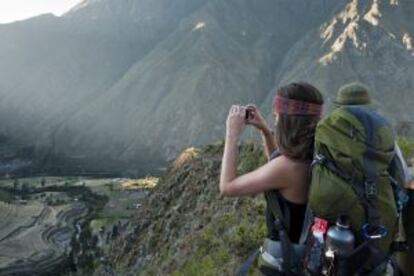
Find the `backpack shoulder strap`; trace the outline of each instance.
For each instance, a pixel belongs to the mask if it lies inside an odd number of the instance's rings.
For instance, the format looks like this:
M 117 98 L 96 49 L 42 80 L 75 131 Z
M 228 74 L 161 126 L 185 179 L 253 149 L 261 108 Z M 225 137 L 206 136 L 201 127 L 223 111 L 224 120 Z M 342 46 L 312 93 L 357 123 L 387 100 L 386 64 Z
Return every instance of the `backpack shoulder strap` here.
M 280 225 L 276 225 L 277 230 L 279 231 L 280 226 L 287 230 L 289 230 L 289 221 L 290 221 L 288 208 L 283 208 L 280 206 L 279 193 L 276 191 L 269 191 L 264 193 L 267 205 L 269 208 L 271 212 L 274 217 L 275 221 L 279 220 L 280 221 Z
M 299 244 L 305 244 L 308 238 L 309 233 L 314 221 L 314 215 L 309 205 L 310 204 L 307 204 L 305 214 L 302 230 L 299 242 Z
M 293 246 L 288 234 L 288 230 L 289 224 L 286 223 L 286 218 L 283 213 L 281 208 L 278 194 L 276 191 L 265 192 L 265 198 L 268 206 L 270 210 L 274 217 L 274 224 L 278 233 L 281 244 L 283 259 L 283 270 L 286 275 L 292 275 L 291 273 L 293 266 L 293 261 L 294 257 Z M 285 208 L 283 209 L 287 210 L 290 208 Z
M 283 257 L 283 268 L 285 275 L 292 275 L 293 262 L 294 254 L 293 250 L 293 246 L 288 235 L 288 231 L 290 224 L 290 211 L 288 206 L 284 206 L 283 211 L 280 205 L 279 194 L 277 191 L 269 191 L 264 193 L 267 205 L 271 212 L 274 218 L 274 224 L 278 233 L 281 244 Z M 279 157 L 281 153 L 276 150 L 271 155 L 270 160 Z
M 267 205 L 269 208 L 271 212 L 274 217 L 275 221 L 280 221 L 281 225 L 280 226 L 282 226 L 288 231 L 289 231 L 290 221 L 290 211 L 288 207 L 289 206 L 281 206 L 282 201 L 281 203 L 280 197 L 280 193 L 275 190 L 271 190 L 273 191 L 268 191 L 264 193 L 265 198 Z M 277 149 L 271 153 L 269 160 L 273 160 L 281 155 L 281 154 Z M 277 230 L 279 231 L 279 226 L 280 225 L 276 225 Z
M 383 263 L 387 256 L 387 255 L 379 250 L 379 240 L 383 238 L 387 233 L 387 229 L 381 225 L 380 219 L 380 215 L 377 203 L 378 199 L 378 178 L 375 160 L 380 156 L 376 153 L 375 146 L 376 132 L 382 127 L 389 126 L 389 122 L 383 117 L 372 110 L 355 107 L 351 108 L 347 108 L 360 122 L 365 130 L 366 138 L 365 143 L 366 149 L 363 157 L 364 181 L 363 185 L 364 191 L 364 196 L 359 199 L 364 203 L 367 223 L 362 228 L 364 237 L 369 241 L 368 246 L 372 256 L 369 260 L 367 266 L 373 270 L 378 267 Z

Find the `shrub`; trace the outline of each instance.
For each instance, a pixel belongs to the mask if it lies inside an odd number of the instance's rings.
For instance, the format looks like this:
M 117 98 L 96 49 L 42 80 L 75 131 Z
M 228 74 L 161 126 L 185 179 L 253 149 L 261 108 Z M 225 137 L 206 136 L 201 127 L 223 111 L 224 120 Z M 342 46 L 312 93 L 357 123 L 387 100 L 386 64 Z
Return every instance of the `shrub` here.
M 223 249 L 221 249 L 216 252 L 209 254 L 211 255 L 200 256 L 196 256 L 192 257 L 189 261 L 187 261 L 183 268 L 179 271 L 174 272 L 172 275 L 176 276 L 181 275 L 197 275 L 209 276 L 222 275 L 225 270 L 227 264 L 230 260 L 231 256 L 229 252 Z
M 248 144 L 247 146 L 243 147 L 240 153 L 240 161 L 238 167 L 238 171 L 241 175 L 242 174 L 250 172 L 254 170 L 260 166 L 266 163 L 266 158 L 262 150 L 258 148 L 255 144 Z
M 257 224 L 251 222 L 247 220 L 243 220 L 236 228 L 233 235 L 231 237 L 230 242 L 231 246 L 235 249 L 233 252 L 240 256 L 247 256 L 248 254 L 259 246 L 266 236 L 267 231 L 265 223 L 263 218 L 258 218 L 259 222 Z
M 397 142 L 401 149 L 403 155 L 405 159 L 409 162 L 414 156 L 414 140 L 413 138 L 403 137 L 398 137 L 397 140 Z
M 0 201 L 7 202 L 5 203 L 10 203 L 12 200 L 12 196 L 7 192 L 0 190 Z

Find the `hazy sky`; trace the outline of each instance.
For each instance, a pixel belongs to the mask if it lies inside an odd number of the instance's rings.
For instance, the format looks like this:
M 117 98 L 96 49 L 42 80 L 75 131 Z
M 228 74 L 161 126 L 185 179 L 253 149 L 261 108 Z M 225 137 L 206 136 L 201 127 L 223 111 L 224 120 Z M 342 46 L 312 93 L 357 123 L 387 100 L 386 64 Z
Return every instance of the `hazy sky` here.
M 0 23 L 6 23 L 31 17 L 41 14 L 48 13 L 53 13 L 56 15 L 60 15 L 67 11 L 75 5 L 83 0 L 0 0 Z

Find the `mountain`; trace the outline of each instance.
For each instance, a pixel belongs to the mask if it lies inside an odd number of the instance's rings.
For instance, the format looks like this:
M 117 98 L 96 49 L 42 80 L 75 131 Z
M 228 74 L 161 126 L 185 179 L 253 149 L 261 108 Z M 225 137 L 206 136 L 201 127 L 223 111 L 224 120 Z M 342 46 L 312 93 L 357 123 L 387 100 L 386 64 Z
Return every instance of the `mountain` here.
M 358 80 L 369 85 L 376 106 L 396 123 L 402 121 L 412 122 L 414 118 L 414 111 L 412 107 L 414 103 L 414 80 L 412 76 L 414 72 L 414 51 L 411 38 L 414 33 L 414 23 L 409 15 L 414 9 L 414 1 L 394 1 L 376 0 L 366 1 L 352 0 L 332 18 L 320 27 L 310 32 L 294 45 L 279 69 L 278 78 L 278 83 L 286 83 L 296 80 L 305 80 L 316 84 L 324 93 L 328 103 L 328 110 L 332 109 L 332 101 L 338 88 L 348 82 Z
M 41 16 L 25 21 L 10 24 L 0 25 L 0 36 L 2 43 L 0 47 L 0 66 L 2 73 L 0 77 L 0 114 L 2 119 L 1 134 L 23 144 L 28 144 L 36 149 L 33 158 L 38 161 L 38 167 L 55 167 L 56 159 L 50 158 L 61 155 L 55 151 L 56 142 L 54 134 L 64 122 L 80 109 L 108 89 L 138 60 L 142 57 L 169 32 L 173 29 L 181 17 L 186 15 L 204 3 L 204 1 L 176 1 L 173 9 L 170 1 L 159 1 L 157 6 L 154 1 L 123 1 L 122 6 L 115 1 L 86 1 L 61 18 L 50 15 Z M 149 9 L 159 16 L 147 16 Z
M 180 22 L 179 26 L 147 55 L 132 66 L 125 75 L 104 94 L 74 116 L 62 127 L 57 140 L 64 141 L 67 133 L 74 129 L 81 134 L 74 148 L 100 159 L 108 160 L 112 155 L 126 162 L 122 164 L 135 164 L 138 156 L 145 156 L 151 160 L 158 160 L 172 157 L 185 146 L 203 144 L 222 137 L 224 128 L 223 120 L 230 105 L 235 102 L 261 102 L 274 83 L 274 72 L 290 44 L 303 34 L 308 26 L 316 26 L 320 23 L 318 18 L 310 17 L 304 21 L 304 25 L 289 33 L 284 32 L 292 17 L 286 12 L 293 3 L 268 1 L 253 4 L 249 1 L 211 1 Z M 279 16 L 269 16 L 270 11 Z M 299 7 L 304 1 L 296 1 Z M 94 146 L 89 145 L 94 139 Z
M 262 0 L 254 2 L 247 0 L 182 0 L 173 2 L 165 0 L 86 0 L 62 17 L 46 15 L 18 23 L 0 25 L 0 38 L 5 42 L 0 45 L 0 115 L 2 119 L 0 134 L 21 147 L 28 148 L 20 159 L 32 161 L 33 171 L 64 174 L 93 173 L 138 175 L 159 168 L 183 149 L 191 145 L 202 145 L 223 137 L 225 118 L 229 107 L 235 103 L 254 103 L 263 107 L 264 112 L 270 115 L 270 102 L 277 87 L 292 81 L 305 80 L 320 88 L 326 98 L 327 110 L 332 108 L 332 100 L 339 86 L 349 81 L 359 80 L 369 84 L 378 106 L 397 123 L 401 121 L 414 121 L 414 114 L 410 107 L 414 102 L 412 76 L 414 52 L 412 48 L 413 22 L 410 16 L 414 4 L 407 0 L 341 0 L 337 1 L 321 0 Z

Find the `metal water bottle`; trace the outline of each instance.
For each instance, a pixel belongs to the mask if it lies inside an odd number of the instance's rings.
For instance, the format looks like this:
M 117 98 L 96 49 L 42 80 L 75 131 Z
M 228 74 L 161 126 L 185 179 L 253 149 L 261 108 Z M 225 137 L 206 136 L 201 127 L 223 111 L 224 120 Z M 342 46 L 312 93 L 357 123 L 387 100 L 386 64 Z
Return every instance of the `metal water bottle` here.
M 339 256 L 344 256 L 352 252 L 354 248 L 355 242 L 355 237 L 353 233 L 350 229 L 349 218 L 344 216 L 338 218 L 335 226 L 330 227 L 327 233 L 326 242 L 326 250 L 332 252 L 336 256 L 341 257 Z

